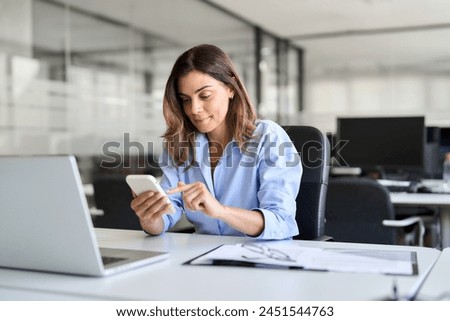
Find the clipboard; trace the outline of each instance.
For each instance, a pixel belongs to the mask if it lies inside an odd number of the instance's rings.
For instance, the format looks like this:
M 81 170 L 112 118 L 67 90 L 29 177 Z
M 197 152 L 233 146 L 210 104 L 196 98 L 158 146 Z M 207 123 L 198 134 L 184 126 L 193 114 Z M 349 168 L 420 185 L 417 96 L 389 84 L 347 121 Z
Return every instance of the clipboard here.
M 361 249 L 317 248 L 283 244 L 277 244 L 277 242 L 249 242 L 244 243 L 220 245 L 182 264 L 185 265 L 210 266 L 226 266 L 254 268 L 287 269 L 360 273 L 372 273 L 392 275 L 418 275 L 417 253 L 413 251 L 391 250 L 386 251 L 367 249 Z

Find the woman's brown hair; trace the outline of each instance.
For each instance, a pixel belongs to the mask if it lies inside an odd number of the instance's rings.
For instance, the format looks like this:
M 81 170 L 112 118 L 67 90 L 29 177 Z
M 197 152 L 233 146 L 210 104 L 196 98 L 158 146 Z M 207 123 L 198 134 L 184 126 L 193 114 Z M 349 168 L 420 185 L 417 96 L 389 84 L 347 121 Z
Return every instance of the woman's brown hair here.
M 234 91 L 234 96 L 230 101 L 226 120 L 228 129 L 240 148 L 244 148 L 244 144 L 251 138 L 255 129 L 255 122 L 257 118 L 256 110 L 251 103 L 247 92 L 231 59 L 219 48 L 213 45 L 205 44 L 191 48 L 180 55 L 176 61 L 166 84 L 163 105 L 163 112 L 167 127 L 163 136 L 167 151 L 178 166 L 188 161 L 191 166 L 195 159 L 194 155 L 195 151 L 194 146 L 196 129 L 184 112 L 178 88 L 179 79 L 192 71 L 198 71 L 207 74 L 226 85 Z

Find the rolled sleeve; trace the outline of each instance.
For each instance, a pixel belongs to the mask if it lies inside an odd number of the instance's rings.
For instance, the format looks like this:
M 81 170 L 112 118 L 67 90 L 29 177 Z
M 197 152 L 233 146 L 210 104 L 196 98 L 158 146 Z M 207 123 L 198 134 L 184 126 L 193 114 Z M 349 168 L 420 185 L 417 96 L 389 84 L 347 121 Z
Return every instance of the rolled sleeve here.
M 257 237 L 263 239 L 280 239 L 291 238 L 299 233 L 298 227 L 295 219 L 296 213 L 296 199 L 299 191 L 302 172 L 301 162 L 298 153 L 285 132 L 280 128 L 275 132 L 270 133 L 263 138 L 262 145 L 260 151 L 259 177 L 260 185 L 257 195 L 259 203 L 259 208 L 254 208 L 263 214 L 265 222 L 264 231 Z

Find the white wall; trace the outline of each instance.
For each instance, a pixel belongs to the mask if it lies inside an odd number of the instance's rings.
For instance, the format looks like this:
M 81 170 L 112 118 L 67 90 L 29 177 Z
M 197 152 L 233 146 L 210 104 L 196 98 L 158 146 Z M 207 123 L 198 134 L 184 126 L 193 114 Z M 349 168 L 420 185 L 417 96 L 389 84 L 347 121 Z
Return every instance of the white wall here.
M 444 75 L 432 74 L 409 73 L 407 74 L 386 74 L 344 75 L 337 77 L 306 78 L 305 95 L 305 108 L 303 112 L 297 115 L 296 119 L 292 121 L 315 126 L 324 131 L 332 132 L 336 131 L 336 118 L 342 116 L 396 116 L 407 115 L 412 116 L 421 115 L 425 116 L 427 126 L 433 126 L 450 127 L 450 78 Z

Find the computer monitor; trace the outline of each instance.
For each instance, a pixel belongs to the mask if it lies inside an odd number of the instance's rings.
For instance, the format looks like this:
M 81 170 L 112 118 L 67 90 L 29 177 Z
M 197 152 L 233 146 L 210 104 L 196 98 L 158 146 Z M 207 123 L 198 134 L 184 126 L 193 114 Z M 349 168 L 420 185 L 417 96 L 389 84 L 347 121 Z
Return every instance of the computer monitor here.
M 340 154 L 345 162 L 344 166 L 359 167 L 364 171 L 378 170 L 384 173 L 405 173 L 415 175 L 420 175 L 424 167 L 424 149 L 426 136 L 424 117 L 376 117 L 362 118 L 357 117 L 353 118 L 338 118 L 337 123 L 337 137 L 340 145 L 347 141 L 346 145 L 341 148 Z

